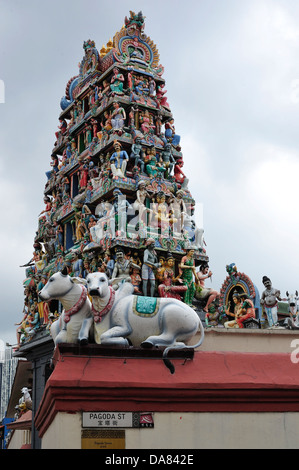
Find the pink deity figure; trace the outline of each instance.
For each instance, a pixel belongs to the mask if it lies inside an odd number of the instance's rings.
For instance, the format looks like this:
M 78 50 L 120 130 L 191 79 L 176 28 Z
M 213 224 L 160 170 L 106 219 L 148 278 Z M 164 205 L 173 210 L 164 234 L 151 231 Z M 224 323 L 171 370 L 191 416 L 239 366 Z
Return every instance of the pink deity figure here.
M 87 165 L 85 164 L 81 164 L 80 167 L 80 178 L 79 182 L 80 190 L 82 191 L 86 188 L 88 181 L 89 173 L 89 169 Z
M 133 88 L 133 76 L 131 70 L 129 69 L 127 76 L 127 85 L 130 90 L 134 89 Z
M 143 114 L 141 114 L 139 120 L 140 120 L 142 132 L 145 134 L 148 134 L 152 128 L 156 127 L 154 126 L 153 126 L 150 114 L 149 114 L 148 110 L 145 110 Z
M 186 292 L 187 286 L 183 285 L 179 285 L 175 286 L 174 283 L 177 282 L 184 284 L 180 276 L 175 277 L 174 268 L 174 258 L 170 254 L 166 260 L 165 264 L 163 268 L 162 277 L 161 275 L 162 283 L 158 287 L 158 292 L 160 297 L 175 298 L 179 300 L 182 300 L 181 296 Z
M 164 90 L 164 88 L 165 84 L 163 82 L 162 84 L 157 86 L 156 94 L 156 98 L 160 107 L 162 106 L 168 108 L 169 110 L 169 104 L 168 104 L 166 96 L 164 96 L 167 92 L 167 90 Z
M 186 177 L 183 171 L 182 172 L 182 168 L 184 164 L 183 159 L 178 159 L 174 167 L 174 178 L 176 183 L 179 184 L 182 189 L 186 188 L 189 180 Z
M 97 137 L 98 129 L 98 121 L 96 119 L 92 119 L 91 121 L 93 132 L 93 138 L 96 138 Z
M 132 274 L 130 275 L 131 279 L 131 282 L 134 288 L 134 294 L 142 294 L 141 290 L 140 292 L 140 287 L 142 280 L 140 274 L 140 269 L 136 268 L 133 268 Z

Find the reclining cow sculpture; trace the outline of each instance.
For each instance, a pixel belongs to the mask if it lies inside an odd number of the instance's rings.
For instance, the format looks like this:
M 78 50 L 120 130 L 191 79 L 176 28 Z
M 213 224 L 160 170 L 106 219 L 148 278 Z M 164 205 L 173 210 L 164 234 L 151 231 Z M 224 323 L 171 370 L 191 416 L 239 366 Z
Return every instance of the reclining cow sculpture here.
M 98 272 L 87 274 L 86 283 L 88 292 L 92 299 L 92 311 L 94 319 L 94 337 L 97 344 L 130 346 L 153 347 L 166 346 L 163 355 L 164 361 L 173 374 L 174 369 L 172 364 L 166 359 L 169 349 L 188 348 L 195 348 L 201 345 L 204 338 L 204 329 L 196 312 L 190 307 L 177 299 L 146 297 L 133 295 L 134 288 L 130 282 L 123 282 L 116 291 L 110 286 L 107 276 L 103 273 Z M 197 344 L 190 346 L 186 345 L 197 332 L 199 328 L 201 333 L 200 339 Z
M 54 321 L 50 329 L 50 333 L 56 345 L 63 342 L 68 343 L 76 343 L 78 342 L 82 345 L 87 344 L 89 339 L 89 333 L 93 324 L 93 317 L 91 313 L 91 303 L 88 297 L 86 287 L 82 284 L 82 280 L 78 278 L 71 278 L 65 269 L 52 275 L 47 283 L 39 293 L 40 299 L 44 301 L 55 299 L 60 301 L 64 309 L 58 320 Z

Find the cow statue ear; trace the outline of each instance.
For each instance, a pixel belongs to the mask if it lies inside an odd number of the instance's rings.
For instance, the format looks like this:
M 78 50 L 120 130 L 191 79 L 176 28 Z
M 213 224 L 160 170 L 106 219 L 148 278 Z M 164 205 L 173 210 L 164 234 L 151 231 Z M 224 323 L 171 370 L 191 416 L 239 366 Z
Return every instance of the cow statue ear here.
M 67 268 L 65 265 L 61 272 L 62 275 L 65 276 L 68 274 Z
M 87 280 L 85 278 L 73 277 L 71 278 L 74 283 L 76 284 L 87 285 Z

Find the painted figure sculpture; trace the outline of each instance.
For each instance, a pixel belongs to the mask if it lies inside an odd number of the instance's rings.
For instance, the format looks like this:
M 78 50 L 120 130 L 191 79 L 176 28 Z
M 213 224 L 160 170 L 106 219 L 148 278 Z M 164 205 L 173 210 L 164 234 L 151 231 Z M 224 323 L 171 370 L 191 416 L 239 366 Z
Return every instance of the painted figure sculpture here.
M 158 262 L 158 258 L 155 249 L 155 239 L 149 238 L 146 242 L 146 247 L 144 254 L 142 269 L 143 291 L 144 296 L 147 296 L 148 281 L 150 285 L 150 294 L 153 298 L 155 289 L 155 270 L 160 267 L 160 263 Z
M 161 276 L 161 283 L 158 287 L 158 290 L 160 297 L 173 298 L 180 300 L 182 300 L 182 297 L 187 290 L 187 285 L 175 285 L 176 282 L 183 284 L 182 280 L 179 276 L 175 277 L 174 266 L 174 260 L 173 256 L 169 253 L 165 262 Z
M 233 300 L 235 305 L 234 308 L 234 313 L 231 313 L 228 308 L 225 309 L 225 313 L 230 316 L 234 316 L 234 320 L 228 321 L 224 323 L 224 328 L 244 328 L 244 321 L 255 317 L 255 309 L 252 301 L 247 294 L 243 293 L 239 293 L 236 291 L 233 295 Z
M 277 312 L 278 312 L 277 301 L 281 299 L 280 295 L 280 291 L 272 287 L 272 282 L 267 276 L 263 276 L 262 281 L 265 287 L 265 289 L 262 294 L 260 302 L 263 307 L 264 307 L 267 317 L 269 327 L 272 327 L 276 325 L 278 321 L 278 317 Z
M 121 150 L 121 144 L 117 141 L 115 141 L 114 146 L 115 151 L 112 155 L 110 159 L 111 165 L 111 169 L 113 176 L 114 177 L 118 176 L 123 177 L 125 176 L 126 166 L 127 166 L 127 162 L 129 159 L 127 152 L 123 150 Z
M 212 277 L 212 273 L 213 272 L 209 271 L 209 267 L 208 263 L 202 263 L 199 270 L 196 275 L 199 282 L 196 286 L 196 290 L 195 297 L 198 299 L 207 301 L 206 305 L 203 310 L 204 312 L 208 313 L 210 304 L 214 301 L 219 294 L 218 292 L 211 288 L 207 288 L 205 285 L 205 280 Z
M 187 305 L 192 306 L 192 303 L 195 291 L 195 287 L 194 276 L 197 283 L 198 281 L 196 275 L 194 259 L 194 250 L 190 249 L 185 256 L 181 259 L 181 263 L 179 265 L 179 273 L 184 285 L 188 287 L 184 295 L 184 301 Z

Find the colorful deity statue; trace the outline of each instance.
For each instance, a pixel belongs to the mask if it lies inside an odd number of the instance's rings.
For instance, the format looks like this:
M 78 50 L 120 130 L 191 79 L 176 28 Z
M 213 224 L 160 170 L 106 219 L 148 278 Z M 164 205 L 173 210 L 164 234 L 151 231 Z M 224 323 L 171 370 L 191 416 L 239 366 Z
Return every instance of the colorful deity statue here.
M 140 257 L 138 251 L 133 251 L 131 258 L 132 262 L 137 265 L 141 268 L 142 266 L 142 262 Z
M 152 118 L 149 113 L 147 109 L 144 112 L 140 113 L 139 120 L 139 121 L 141 125 L 141 130 L 143 134 L 148 134 L 155 126 L 153 125 Z
M 234 320 L 228 321 L 224 323 L 224 328 L 244 328 L 244 321 L 251 318 L 255 318 L 255 309 L 252 301 L 246 293 L 240 293 L 236 291 L 233 294 L 234 309 L 234 313 L 230 312 L 229 308 L 225 308 L 226 315 L 234 317 Z
M 205 314 L 205 323 L 207 327 L 218 326 L 222 316 L 220 313 L 218 308 L 213 304 L 212 303 L 209 307 L 208 311 Z
M 124 125 L 125 125 L 126 113 L 123 107 L 120 107 L 119 103 L 114 101 L 113 106 L 113 110 L 111 114 L 111 123 L 113 131 L 119 135 L 121 135 L 122 134 Z
M 67 123 L 65 119 L 61 118 L 59 120 L 59 124 L 58 128 L 60 130 L 56 132 L 55 133 L 56 138 L 58 142 L 58 140 L 60 136 L 65 134 L 67 129 Z
M 182 158 L 179 158 L 176 162 L 174 168 L 174 179 L 177 184 L 179 184 L 181 189 L 186 189 L 188 186 L 189 179 L 188 181 L 188 179 L 182 170 L 182 168 L 184 164 L 184 162 Z
M 112 94 L 123 95 L 124 93 L 123 89 L 124 81 L 124 77 L 122 73 L 120 73 L 119 69 L 116 67 L 114 67 L 113 70 L 113 75 L 111 79 L 110 86 L 110 87 Z
M 278 303 L 281 299 L 280 295 L 280 291 L 272 287 L 272 282 L 267 276 L 263 276 L 262 281 L 265 287 L 265 289 L 262 294 L 260 302 L 264 309 L 266 313 L 269 327 L 275 326 L 278 322 Z
M 77 252 L 73 252 L 72 259 L 72 271 L 75 277 L 83 277 L 83 272 L 84 268 L 83 264 L 83 260 L 80 258 L 79 257 Z
M 133 209 L 131 205 L 126 198 L 118 188 L 113 191 L 114 200 L 113 204 L 115 217 L 115 222 L 117 226 L 117 235 L 122 237 L 126 237 L 127 217 L 127 213 L 129 209 Z
M 146 201 L 147 198 L 152 199 L 153 195 L 150 195 L 148 191 L 146 189 L 146 183 L 143 179 L 138 182 L 138 189 L 136 193 L 136 199 L 133 204 L 133 209 L 139 213 L 139 220 L 142 220 L 146 222 L 145 217 L 146 214 L 148 210 L 145 205 Z
M 209 269 L 208 263 L 202 263 L 199 270 L 196 275 L 199 282 L 196 286 L 196 290 L 195 297 L 199 300 L 203 300 L 207 301 L 206 305 L 203 310 L 208 314 L 210 304 L 220 295 L 218 292 L 211 288 L 207 288 L 205 285 L 205 280 L 212 277 L 212 273 Z
M 158 164 L 157 165 L 157 160 L 155 156 L 153 154 L 150 158 L 149 162 L 146 165 L 146 172 L 150 178 L 154 178 L 159 176 L 161 177 L 164 173 L 166 170 L 167 169 L 163 167 Z
M 145 244 L 146 248 L 144 252 L 143 262 L 142 269 L 143 291 L 144 296 L 148 296 L 148 282 L 150 286 L 150 296 L 153 297 L 155 292 L 155 273 L 156 269 L 160 267 L 158 260 L 157 254 L 155 250 L 155 240 L 152 238 L 148 238 Z
M 192 303 L 195 291 L 195 285 L 198 281 L 196 275 L 195 265 L 194 258 L 194 250 L 190 249 L 185 256 L 181 259 L 181 263 L 179 265 L 179 275 L 187 289 L 184 295 L 184 302 L 192 307 Z M 195 282 L 194 281 L 195 276 Z
M 164 90 L 165 85 L 163 82 L 162 84 L 157 86 L 156 89 L 156 97 L 159 107 L 164 107 L 169 110 L 169 104 L 168 104 L 166 96 L 164 96 L 167 92 L 168 91 Z
M 83 163 L 83 161 L 80 165 L 79 172 L 80 170 L 79 188 L 80 188 L 79 191 L 82 192 L 86 189 L 88 183 L 89 177 L 89 167 L 87 163 Z
M 134 287 L 134 294 L 138 295 L 142 294 L 140 287 L 142 280 L 140 274 L 140 268 L 138 269 L 135 267 L 132 268 L 132 273 L 130 274 L 131 280 L 131 282 Z
M 116 287 L 123 281 L 129 281 L 131 282 L 130 272 L 131 268 L 135 268 L 139 270 L 140 270 L 140 267 L 134 264 L 131 259 L 127 259 L 126 260 L 125 255 L 123 250 L 119 248 L 116 252 L 116 258 L 114 267 L 112 275 L 112 284 Z
M 161 276 L 162 283 L 158 286 L 158 290 L 160 297 L 166 297 L 175 298 L 182 301 L 182 295 L 184 295 L 187 290 L 187 285 L 173 285 L 177 282 L 183 284 L 183 280 L 179 276 L 175 277 L 174 266 L 174 259 L 172 255 L 168 254 L 163 268 L 163 272 Z
M 115 150 L 110 159 L 111 165 L 111 169 L 113 176 L 114 177 L 119 176 L 123 178 L 125 177 L 126 167 L 127 167 L 127 163 L 129 159 L 127 152 L 125 150 L 121 150 L 121 144 L 117 141 L 115 141 L 113 146 Z
M 167 143 L 166 142 L 164 149 L 161 154 L 161 156 L 164 166 L 167 171 L 167 177 L 171 175 L 175 164 L 175 160 L 172 154 L 171 148 L 171 144 Z
M 130 158 L 134 160 L 134 165 L 135 167 L 140 166 L 140 170 L 142 174 L 144 171 L 144 152 L 143 148 L 141 144 L 141 138 L 137 135 L 133 144 L 132 143 Z
M 237 267 L 235 264 L 236 263 L 232 263 L 228 265 L 226 265 L 226 270 L 228 274 L 230 277 L 232 283 L 235 284 L 238 282 L 239 278 Z
M 169 231 L 173 232 L 173 224 L 178 220 L 174 217 L 172 208 L 169 209 L 169 207 L 166 203 L 166 198 L 165 193 L 161 192 L 157 194 L 157 205 L 156 203 L 153 210 L 154 216 L 154 220 L 162 234 L 167 235 Z
M 156 279 L 158 283 L 162 283 L 163 281 L 163 274 L 166 267 L 166 261 L 164 256 L 159 256 L 159 260 L 160 266 L 156 271 Z
M 187 208 L 184 199 L 184 191 L 182 190 L 178 190 L 175 195 L 173 193 L 169 201 L 169 204 L 173 212 L 173 215 L 176 220 L 177 218 L 177 223 L 175 227 L 176 231 L 179 232 L 183 232 L 185 218 L 187 214 Z
M 179 150 L 180 136 L 176 134 L 175 129 L 174 123 L 174 119 L 172 118 L 170 118 L 165 124 L 165 136 L 168 141 L 178 150 Z
M 103 118 L 100 124 L 101 125 L 101 129 L 98 133 L 97 131 L 97 136 L 100 142 L 107 137 L 112 128 L 111 115 L 111 113 L 110 113 L 106 110 L 103 115 Z

